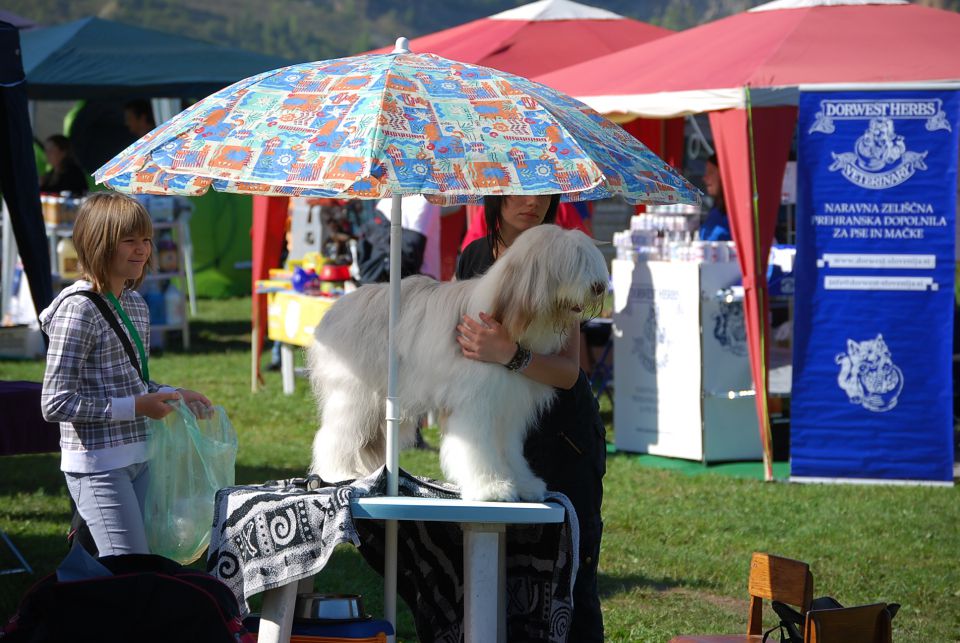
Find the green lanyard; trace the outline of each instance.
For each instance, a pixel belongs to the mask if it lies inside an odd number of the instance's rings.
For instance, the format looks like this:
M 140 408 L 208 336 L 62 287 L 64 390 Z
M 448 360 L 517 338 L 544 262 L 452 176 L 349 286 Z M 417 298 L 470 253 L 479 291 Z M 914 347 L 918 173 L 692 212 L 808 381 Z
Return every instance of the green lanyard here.
M 140 335 L 125 312 L 119 301 L 112 292 L 107 292 L 107 296 L 114 308 L 118 313 L 131 336 L 139 352 L 143 380 L 149 383 L 149 376 L 148 361 Z

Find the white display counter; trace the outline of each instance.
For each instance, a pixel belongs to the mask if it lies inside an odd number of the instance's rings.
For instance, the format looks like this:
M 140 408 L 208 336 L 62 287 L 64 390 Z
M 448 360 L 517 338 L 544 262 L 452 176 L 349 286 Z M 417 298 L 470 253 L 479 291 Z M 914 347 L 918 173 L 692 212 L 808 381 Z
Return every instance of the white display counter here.
M 612 269 L 614 292 L 614 414 L 615 446 L 619 450 L 709 462 L 760 459 L 762 455 L 748 355 L 742 301 L 726 302 L 716 293 L 740 281 L 738 263 L 644 262 L 613 260 Z

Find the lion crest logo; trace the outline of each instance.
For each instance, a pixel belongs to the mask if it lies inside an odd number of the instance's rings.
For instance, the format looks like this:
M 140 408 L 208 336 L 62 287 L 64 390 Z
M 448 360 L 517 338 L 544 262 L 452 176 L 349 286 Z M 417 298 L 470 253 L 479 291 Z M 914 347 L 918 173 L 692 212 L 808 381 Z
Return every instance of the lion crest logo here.
M 642 331 L 634 340 L 633 354 L 638 358 L 642 367 L 650 373 L 656 373 L 658 368 L 662 369 L 667 363 L 669 358 L 667 348 L 669 344 L 666 329 L 660 325 L 659 319 L 660 315 L 656 304 L 649 307 L 649 310 Z
M 848 396 L 850 403 L 860 405 L 867 410 L 875 412 L 887 412 L 895 407 L 904 384 L 904 378 L 901 369 L 894 364 L 891 353 L 880 333 L 875 339 L 858 342 L 848 338 L 846 353 L 838 353 L 834 360 L 840 367 L 838 378 L 838 385 Z
M 747 354 L 746 329 L 743 306 L 741 302 L 722 302 L 713 317 L 714 323 L 713 336 L 726 351 L 738 356 L 743 356 Z

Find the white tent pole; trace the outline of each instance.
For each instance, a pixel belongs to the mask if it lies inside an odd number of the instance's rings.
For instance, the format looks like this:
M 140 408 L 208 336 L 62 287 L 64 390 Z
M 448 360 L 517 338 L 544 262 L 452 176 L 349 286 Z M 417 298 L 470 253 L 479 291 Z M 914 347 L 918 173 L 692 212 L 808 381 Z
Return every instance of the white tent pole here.
M 389 295 L 388 340 L 388 371 L 386 409 L 386 422 L 387 426 L 386 449 L 387 496 L 397 496 L 399 477 L 399 433 L 400 411 L 397 395 L 398 383 L 398 356 L 396 335 L 399 321 L 401 290 L 402 214 L 402 197 L 394 194 L 391 205 Z M 391 623 L 396 631 L 397 595 L 397 554 L 398 522 L 394 520 L 385 520 L 384 588 L 384 605 L 385 619 Z M 398 38 L 394 53 L 409 53 L 407 38 Z
M 401 230 L 402 216 L 401 196 L 397 195 L 392 197 L 390 236 L 390 278 L 388 344 L 388 370 L 386 412 L 387 433 L 386 446 L 387 496 L 398 496 L 399 456 L 399 433 L 400 409 L 397 397 L 398 379 L 398 356 L 396 335 L 399 322 L 400 304 L 402 234 Z M 396 627 L 397 551 L 397 534 L 398 524 L 396 520 L 387 520 L 385 526 L 384 595 L 385 618 Z

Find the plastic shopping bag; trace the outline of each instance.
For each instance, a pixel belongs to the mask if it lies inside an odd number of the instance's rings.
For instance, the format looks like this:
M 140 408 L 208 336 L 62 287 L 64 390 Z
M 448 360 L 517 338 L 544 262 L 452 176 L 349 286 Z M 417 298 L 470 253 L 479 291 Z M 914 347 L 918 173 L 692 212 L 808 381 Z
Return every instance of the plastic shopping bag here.
M 181 400 L 175 404 L 175 410 L 162 420 L 148 420 L 148 446 L 150 479 L 147 488 L 144 516 L 150 552 L 187 565 L 200 557 L 209 543 L 216 491 L 234 484 L 236 454 L 238 445 L 237 436 L 222 406 L 215 406 L 210 419 L 198 419 Z

